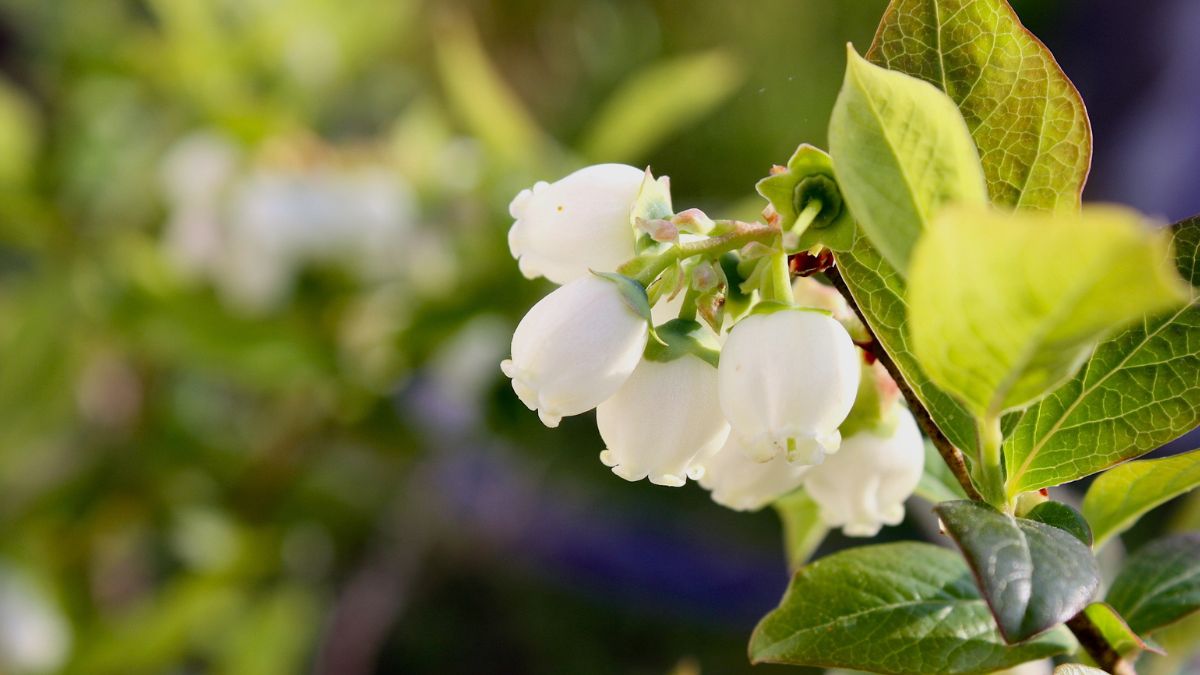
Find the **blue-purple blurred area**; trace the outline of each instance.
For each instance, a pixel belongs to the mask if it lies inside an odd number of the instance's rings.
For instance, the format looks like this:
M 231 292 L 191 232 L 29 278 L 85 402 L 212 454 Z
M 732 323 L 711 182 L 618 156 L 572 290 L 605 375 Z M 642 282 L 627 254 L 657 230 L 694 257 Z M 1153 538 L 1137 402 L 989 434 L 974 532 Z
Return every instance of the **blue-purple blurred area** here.
M 752 184 L 803 141 L 822 145 L 848 42 L 867 47 L 884 1 L 491 0 L 0 0 L 0 673 L 144 673 L 684 674 L 749 672 L 744 646 L 757 618 L 777 604 L 788 578 L 775 514 L 739 514 L 715 506 L 701 490 L 626 483 L 604 468 L 591 414 L 547 430 L 516 399 L 497 369 L 517 319 L 549 286 L 522 280 L 506 248 L 507 202 L 519 189 L 593 161 L 629 162 L 671 176 L 676 206 L 747 218 L 762 208 Z M 1014 4 L 1027 23 L 1054 51 L 1089 103 L 1097 140 L 1088 199 L 1123 202 L 1170 220 L 1200 212 L 1200 4 L 1193 1 L 1026 0 Z M 938 539 L 927 503 L 912 502 L 908 521 L 882 537 Z M 1135 544 L 1199 508 L 1174 503 L 1126 538 Z M 854 543 L 833 534 L 820 555 Z

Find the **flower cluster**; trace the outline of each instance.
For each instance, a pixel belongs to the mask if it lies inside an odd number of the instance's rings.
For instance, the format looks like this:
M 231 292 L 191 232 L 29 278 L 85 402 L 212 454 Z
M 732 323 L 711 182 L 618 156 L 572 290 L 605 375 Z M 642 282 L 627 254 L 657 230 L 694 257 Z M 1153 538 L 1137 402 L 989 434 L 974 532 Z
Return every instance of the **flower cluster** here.
M 599 459 L 619 477 L 675 487 L 696 479 L 718 503 L 737 510 L 756 510 L 803 486 L 817 502 L 826 523 L 855 536 L 869 536 L 903 518 L 903 504 L 922 474 L 924 451 L 919 431 L 881 367 L 869 365 L 852 338 L 864 329 L 840 295 L 814 278 L 790 278 L 788 248 L 822 207 L 806 209 L 787 230 L 773 217 L 766 224 L 714 221 L 695 209 L 673 213 L 666 181 L 623 164 L 586 167 L 552 184 L 540 182 L 512 200 L 509 244 L 523 274 L 561 284 L 528 312 L 514 332 L 510 358 L 500 364 L 518 396 L 547 426 L 556 427 L 562 418 L 595 409 L 598 428 L 606 447 Z

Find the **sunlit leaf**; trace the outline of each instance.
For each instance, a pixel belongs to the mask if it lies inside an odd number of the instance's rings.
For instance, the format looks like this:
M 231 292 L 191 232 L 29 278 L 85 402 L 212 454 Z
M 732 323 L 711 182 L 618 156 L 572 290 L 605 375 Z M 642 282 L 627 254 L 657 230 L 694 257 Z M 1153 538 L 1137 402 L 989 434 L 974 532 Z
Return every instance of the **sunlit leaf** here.
M 985 204 L 987 197 L 978 155 L 971 137 L 955 104 L 934 86 L 910 76 L 874 66 L 848 48 L 846 77 L 831 116 L 829 132 L 830 151 L 837 180 L 851 213 L 874 246 L 894 268 L 904 274 L 912 249 L 921 233 L 940 208 L 951 203 Z
M 1185 303 L 1189 290 L 1171 264 L 1169 240 L 1164 232 L 1151 230 L 1137 213 L 1117 208 L 1094 208 L 1081 215 L 1004 213 L 984 208 L 953 207 L 945 210 L 933 221 L 914 252 L 909 280 L 910 329 L 914 353 L 934 383 L 954 394 L 981 419 L 996 417 L 1001 413 L 1034 402 L 1074 373 L 1106 332 L 1141 317 Z
M 1023 27 L 1006 0 L 891 0 L 867 57 L 872 62 L 923 79 L 942 89 L 958 105 L 978 148 L 992 201 L 1025 209 L 1050 210 L 1077 208 L 1091 160 L 1091 130 L 1082 99 L 1047 48 Z
M 1194 292 L 1191 302 L 1176 310 L 1151 316 L 1099 344 L 1080 374 L 1020 415 L 1004 444 L 1011 493 L 1032 490 L 1074 480 L 1144 454 L 1200 425 L 1200 305 Z M 1194 218 L 1175 225 L 1173 241 L 1178 270 L 1193 285 L 1200 283 L 1200 219 Z M 1097 526 L 1098 541 L 1105 539 Z

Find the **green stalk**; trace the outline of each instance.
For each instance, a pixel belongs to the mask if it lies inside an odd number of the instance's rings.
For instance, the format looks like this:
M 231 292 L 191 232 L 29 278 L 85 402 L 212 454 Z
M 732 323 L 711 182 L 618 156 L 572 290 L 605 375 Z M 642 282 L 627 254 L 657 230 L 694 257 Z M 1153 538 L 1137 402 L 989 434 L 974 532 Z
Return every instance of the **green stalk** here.
M 1005 494 L 1001 452 L 1003 438 L 999 416 L 990 416 L 979 421 L 980 451 L 978 473 L 981 493 L 988 503 L 1000 510 L 1011 511 Z
M 658 256 L 645 262 L 645 267 L 629 269 L 631 265 L 642 261 L 635 259 L 618 270 L 630 276 L 644 286 L 648 285 L 665 270 L 678 261 L 697 256 L 714 258 L 728 251 L 735 250 L 755 241 L 766 243 L 779 236 L 780 232 L 778 228 L 757 223 L 745 223 L 739 222 L 733 224 L 732 229 L 723 235 L 689 243 L 676 245 Z
M 771 255 L 771 278 L 768 286 L 767 299 L 772 300 L 790 305 L 794 303 L 794 297 L 791 286 L 791 277 L 787 254 L 781 251 Z

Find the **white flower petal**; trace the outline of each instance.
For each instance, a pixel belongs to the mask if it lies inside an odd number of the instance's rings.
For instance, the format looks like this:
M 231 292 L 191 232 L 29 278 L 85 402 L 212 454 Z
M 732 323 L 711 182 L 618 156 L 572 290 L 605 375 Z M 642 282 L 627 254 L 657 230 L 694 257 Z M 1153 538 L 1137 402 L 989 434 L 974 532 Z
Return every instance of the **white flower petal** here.
M 628 219 L 644 177 L 644 172 L 631 166 L 616 164 L 603 164 L 583 168 L 552 184 L 542 182 L 518 194 L 510 205 L 510 213 L 516 220 L 508 236 L 511 253 L 518 259 L 522 273 L 529 277 L 544 276 L 555 283 L 564 284 L 594 271 L 612 271 L 635 255 L 636 235 Z
M 767 461 L 779 454 L 786 454 L 794 463 L 819 464 L 826 454 L 837 452 L 840 441 L 837 428 L 849 413 L 854 401 L 860 377 L 860 358 L 846 330 L 836 321 L 821 312 L 785 310 L 765 315 L 752 315 L 739 322 L 732 330 L 723 348 L 718 375 L 721 407 L 742 447 L 755 461 Z
M 690 355 L 665 363 L 643 360 L 617 393 L 597 407 L 597 426 L 608 448 L 601 455 L 601 461 L 620 477 L 633 481 L 648 477 L 653 484 L 682 487 L 689 475 L 700 471 L 693 464 L 707 459 L 721 447 L 728 433 L 728 427 L 718 407 L 716 369 L 700 359 Z
M 823 519 L 830 527 L 841 527 L 847 536 L 874 536 L 882 526 L 899 524 L 904 516 L 904 503 L 915 489 L 923 472 L 924 458 L 923 442 L 915 421 L 908 410 L 897 404 L 895 427 L 888 436 L 880 436 L 870 431 L 862 431 L 846 439 L 841 450 L 808 472 L 805 481 L 806 490 L 819 505 Z
M 633 372 L 641 358 L 648 336 L 648 324 L 628 306 L 613 282 L 589 275 L 557 289 L 534 305 L 518 325 L 512 340 L 512 357 L 501 364 L 502 371 L 512 379 L 513 389 L 527 406 L 538 411 L 543 423 L 555 427 L 562 417 L 579 414 L 595 407 L 613 395 Z

